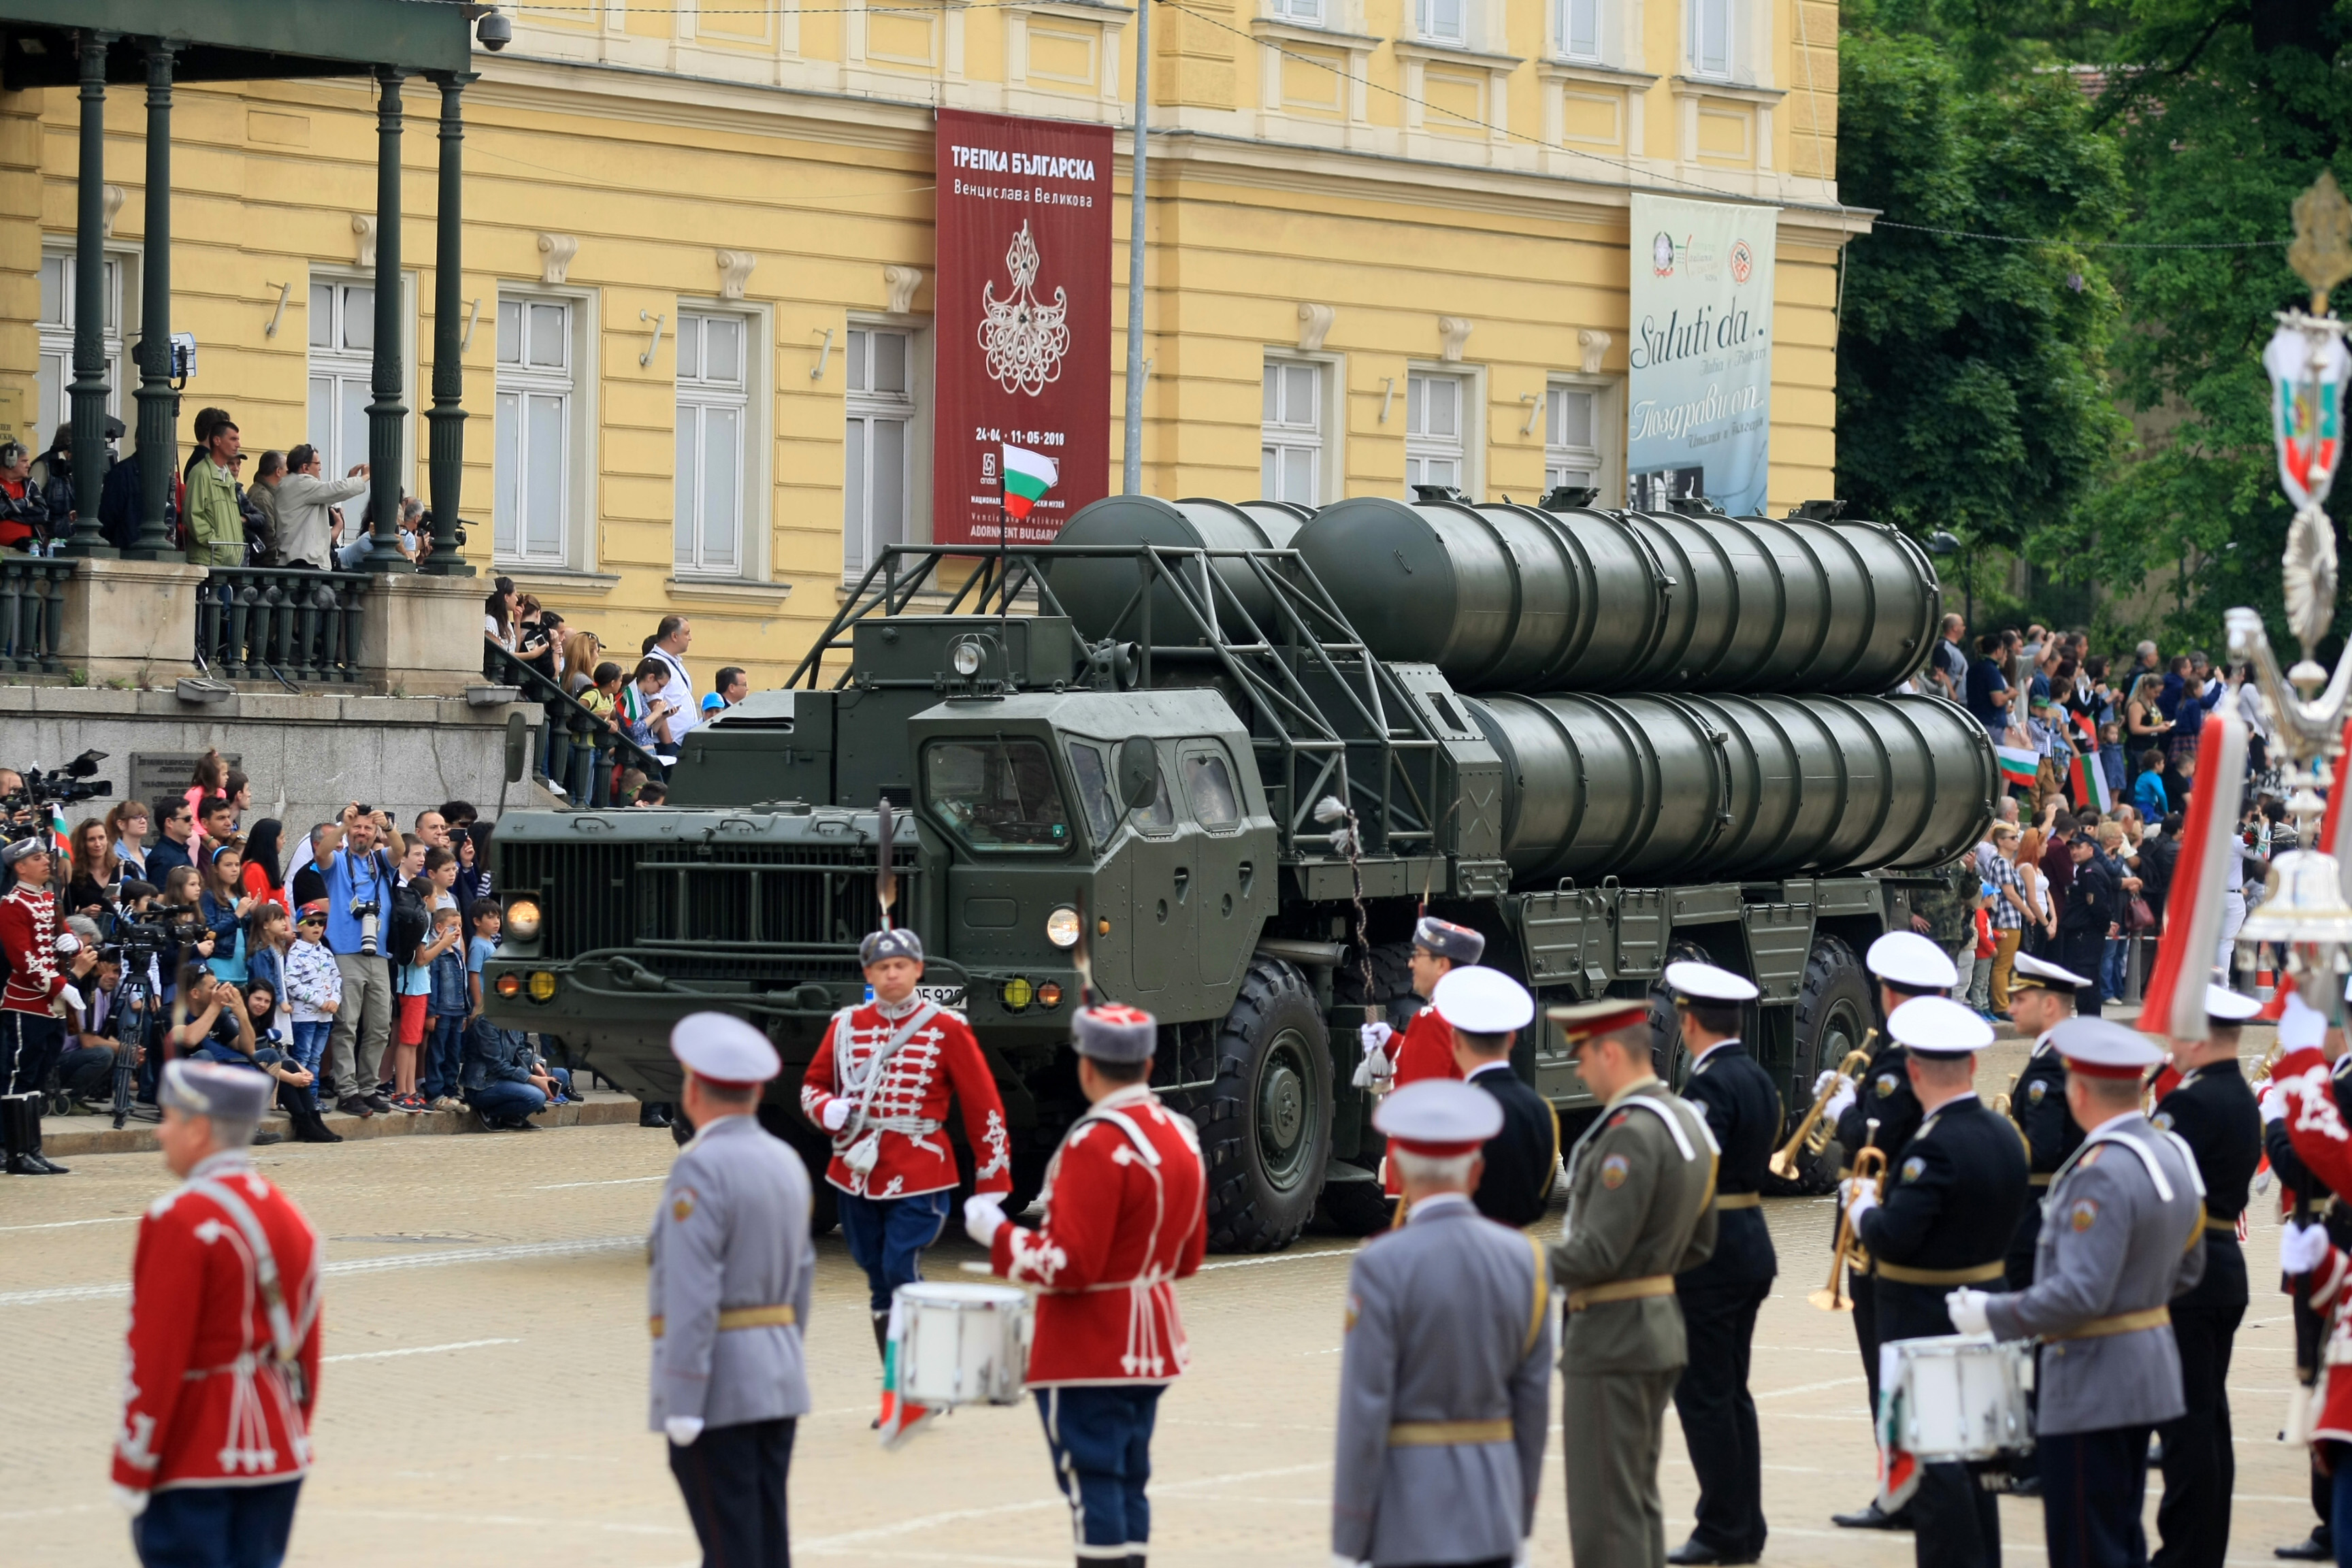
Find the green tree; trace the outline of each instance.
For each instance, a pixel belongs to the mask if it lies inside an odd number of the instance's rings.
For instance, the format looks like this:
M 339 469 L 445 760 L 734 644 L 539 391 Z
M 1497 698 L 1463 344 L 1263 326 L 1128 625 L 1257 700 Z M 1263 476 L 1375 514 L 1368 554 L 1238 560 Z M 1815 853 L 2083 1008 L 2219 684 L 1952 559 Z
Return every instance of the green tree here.
M 2106 380 L 2106 360 L 2120 310 L 2113 287 L 2087 247 L 2126 216 L 2121 164 L 2114 141 L 2095 129 L 2084 97 L 2065 73 L 2025 68 L 2019 47 L 1987 43 L 1993 31 L 1967 17 L 1948 25 L 1928 6 L 1854 15 L 1841 47 L 1841 197 L 1916 228 L 1881 226 L 1848 248 L 1839 347 L 1839 489 L 1855 510 L 1920 533 L 1948 528 L 1968 543 L 2019 548 L 2032 533 L 2068 521 L 2108 468 L 2126 430 Z M 1921 228 L 2046 238 L 2051 243 L 2001 244 Z

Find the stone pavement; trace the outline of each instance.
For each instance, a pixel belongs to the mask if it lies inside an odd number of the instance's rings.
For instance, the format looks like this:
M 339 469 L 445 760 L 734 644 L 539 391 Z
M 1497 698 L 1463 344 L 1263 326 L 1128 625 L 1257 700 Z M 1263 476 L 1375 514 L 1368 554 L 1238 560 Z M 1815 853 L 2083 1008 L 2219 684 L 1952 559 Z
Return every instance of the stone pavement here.
M 646 1415 L 643 1236 L 673 1149 L 667 1132 L 614 1125 L 492 1137 L 392 1139 L 262 1150 L 261 1163 L 307 1208 L 329 1245 L 319 1466 L 307 1488 L 289 1562 L 349 1568 L 419 1563 L 683 1568 L 698 1553 Z M 1312 1236 L 1283 1255 L 1215 1258 L 1181 1293 L 1196 1364 L 1166 1398 L 1157 1451 L 1155 1563 L 1171 1568 L 1317 1568 L 1327 1560 L 1330 1434 L 1346 1260 L 1355 1243 Z M 82 1155 L 68 1178 L 0 1180 L 0 1329 L 12 1352 L 0 1515 L 6 1561 L 58 1568 L 128 1563 L 126 1530 L 105 1489 L 133 1221 L 169 1181 L 154 1154 Z M 822 1239 L 810 1350 L 816 1408 L 801 1430 L 792 1489 L 797 1554 L 808 1562 L 1067 1565 L 1069 1529 L 1028 1409 L 958 1412 L 896 1455 L 878 1452 L 868 1431 L 877 1374 L 858 1278 L 836 1237 Z M 1754 1378 L 1768 1445 L 1769 1563 L 1888 1567 L 1912 1561 L 1908 1537 L 1841 1533 L 1826 1519 L 1870 1492 L 1871 1441 L 1849 1319 L 1811 1310 L 1804 1297 L 1825 1278 L 1829 1201 L 1790 1199 L 1767 1205 L 1785 1271 L 1759 1323 Z M 2303 1457 L 2273 1442 L 2290 1380 L 2291 1338 L 2284 1300 L 2264 1290 L 2254 1299 L 2232 1378 L 2240 1469 L 2231 1563 L 2254 1564 L 2311 1524 Z M 1557 1439 L 1549 1458 L 1534 1562 L 1567 1568 L 1563 1496 Z M 1669 1430 L 1664 1480 L 1671 1542 L 1686 1531 L 1695 1489 L 1677 1430 Z M 2039 1505 L 2003 1500 L 2010 1562 L 2042 1562 Z M 2276 1228 L 2265 1213 L 2249 1248 L 2258 1290 L 2273 1276 Z M 977 1254 L 959 1237 L 934 1253 L 936 1276 Z M 2019 1047 L 2006 1047 L 1983 1077 L 1988 1089 L 2005 1088 Z

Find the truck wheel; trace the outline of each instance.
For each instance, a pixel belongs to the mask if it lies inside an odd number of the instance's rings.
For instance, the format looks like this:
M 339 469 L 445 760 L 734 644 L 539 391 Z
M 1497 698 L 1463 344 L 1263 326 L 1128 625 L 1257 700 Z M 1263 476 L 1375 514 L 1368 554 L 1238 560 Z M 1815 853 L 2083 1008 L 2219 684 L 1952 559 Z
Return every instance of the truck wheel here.
M 1321 1192 L 1317 1215 L 1318 1227 L 1349 1237 L 1370 1236 L 1391 1227 L 1392 1206 L 1379 1179 L 1380 1158 L 1376 1155 L 1370 1160 L 1349 1161 L 1344 1163 L 1371 1171 L 1373 1180 L 1350 1180 L 1326 1183 Z
M 831 1143 L 794 1110 L 783 1105 L 763 1101 L 758 1108 L 757 1115 L 763 1130 L 792 1146 L 801 1158 L 808 1173 L 812 1190 L 811 1235 L 815 1236 L 829 1233 L 838 1223 L 837 1192 L 824 1178 L 832 1155 Z
M 1860 1048 L 1870 1029 L 1873 1014 L 1871 987 L 1863 963 L 1844 940 L 1822 934 L 1811 948 L 1794 1013 L 1795 1081 L 1791 1086 L 1784 1134 L 1793 1131 L 1811 1103 L 1808 1091 L 1821 1068 L 1836 1066 L 1849 1052 Z M 1790 1180 L 1767 1174 L 1761 1189 L 1768 1195 L 1818 1195 L 1832 1191 L 1836 1184 L 1838 1159 L 1832 1147 L 1816 1155 L 1798 1150 L 1796 1176 Z
M 1355 1010 L 1369 1004 L 1382 1008 L 1382 1018 L 1400 1033 L 1423 1005 L 1412 992 L 1410 964 L 1411 946 L 1406 942 L 1375 944 L 1370 951 L 1372 989 L 1367 994 L 1358 950 L 1351 947 L 1333 975 L 1333 1008 L 1349 1010 L 1352 1019 Z
M 1312 990 L 1298 969 L 1286 962 L 1257 957 L 1249 964 L 1238 996 L 1217 1035 L 1217 1079 L 1209 1089 L 1190 1099 L 1207 1171 L 1208 1243 L 1213 1251 L 1259 1252 L 1282 1248 L 1297 1237 L 1314 1214 L 1329 1153 L 1333 1096 L 1328 1035 Z

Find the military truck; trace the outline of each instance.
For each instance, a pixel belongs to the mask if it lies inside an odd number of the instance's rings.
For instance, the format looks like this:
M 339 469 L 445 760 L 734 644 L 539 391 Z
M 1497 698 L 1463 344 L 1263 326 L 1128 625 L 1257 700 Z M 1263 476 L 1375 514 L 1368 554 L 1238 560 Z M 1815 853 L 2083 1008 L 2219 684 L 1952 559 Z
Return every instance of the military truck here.
M 883 552 L 782 689 L 758 694 L 687 737 L 665 810 L 510 812 L 499 822 L 495 867 L 509 941 L 485 972 L 494 1020 L 555 1035 L 597 1072 L 648 1101 L 677 1095 L 667 1031 L 687 1011 L 717 1006 L 764 1025 L 786 1064 L 761 1114 L 814 1162 L 828 1144 L 797 1110 L 798 1081 L 834 1012 L 864 997 L 856 944 L 877 922 L 881 830 L 888 814 L 898 916 L 926 942 L 929 994 L 965 1012 L 1005 1097 L 1020 1205 L 1082 1103 L 1066 1040 L 1089 959 L 1095 994 L 1146 1006 L 1162 1021 L 1153 1085 L 1198 1122 L 1209 1167 L 1212 1246 L 1229 1251 L 1282 1247 L 1314 1218 L 1356 1233 L 1385 1224 L 1370 1098 L 1351 1085 L 1365 1018 L 1409 1015 L 1408 935 L 1423 910 L 1484 931 L 1488 959 L 1547 1002 L 1651 994 L 1661 1071 L 1685 1066 L 1659 976 L 1676 956 L 1705 956 L 1758 982 L 1748 1034 L 1796 1114 L 1815 1072 L 1862 1042 L 1874 1009 L 1859 952 L 1912 918 L 1933 869 L 1976 842 L 1989 821 L 1998 774 L 1983 728 L 1939 698 L 1885 693 L 1926 660 L 1940 606 L 1933 566 L 1901 533 L 1811 505 L 1782 520 L 1594 511 L 1572 492 L 1531 508 L 1434 493 L 1415 503 L 1359 499 L 1319 510 L 1122 496 L 1081 510 L 1050 547 L 900 547 Z M 1514 1057 L 1573 1137 L 1593 1112 L 1552 1027 L 1538 1024 Z

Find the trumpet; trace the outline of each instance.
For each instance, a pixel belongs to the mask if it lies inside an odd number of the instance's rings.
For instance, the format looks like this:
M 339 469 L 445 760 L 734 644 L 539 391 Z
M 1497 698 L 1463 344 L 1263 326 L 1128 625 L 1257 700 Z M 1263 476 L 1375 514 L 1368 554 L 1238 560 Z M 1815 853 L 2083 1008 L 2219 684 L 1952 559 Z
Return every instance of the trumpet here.
M 1843 1290 L 1848 1254 L 1860 1250 L 1859 1241 L 1842 1205 L 1829 1285 L 1824 1289 L 1809 1293 L 1808 1303 L 1820 1310 L 1848 1312 L 1853 1309 L 1853 1300 Z M 1860 1151 L 1853 1161 L 1853 1174 L 1855 1180 L 1873 1179 L 1883 1191 L 1887 1162 L 1886 1152 L 1871 1145 Z M 1874 1119 L 1871 1124 L 1874 1138 L 1877 1124 Z
M 1854 1083 L 1871 1060 L 1866 1039 L 1864 1047 L 1850 1052 L 1839 1065 L 1836 1077 L 1820 1091 L 1787 1143 L 1769 1159 L 1768 1168 L 1774 1176 L 1793 1180 L 1796 1175 L 1796 1152 L 1801 1144 L 1810 1153 L 1818 1154 L 1825 1148 L 1833 1130 L 1824 1118 L 1827 1104 L 1844 1087 Z

